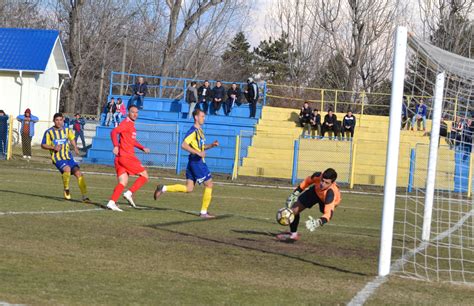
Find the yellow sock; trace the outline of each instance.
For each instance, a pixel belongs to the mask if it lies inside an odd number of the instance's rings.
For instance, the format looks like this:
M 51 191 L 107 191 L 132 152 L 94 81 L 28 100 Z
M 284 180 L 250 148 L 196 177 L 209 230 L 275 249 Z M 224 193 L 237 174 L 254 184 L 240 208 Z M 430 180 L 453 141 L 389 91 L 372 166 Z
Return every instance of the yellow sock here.
M 166 187 L 165 190 L 167 192 L 187 192 L 187 187 L 184 185 L 180 184 L 176 184 L 174 185 L 164 186 Z
M 63 172 L 62 176 L 64 188 L 65 190 L 69 190 L 69 185 L 71 174 L 70 172 Z
M 82 195 L 86 195 L 87 193 L 87 188 L 84 177 L 82 176 L 78 178 L 78 185 Z
M 212 188 L 205 187 L 204 189 L 202 201 L 201 214 L 206 214 L 212 198 Z

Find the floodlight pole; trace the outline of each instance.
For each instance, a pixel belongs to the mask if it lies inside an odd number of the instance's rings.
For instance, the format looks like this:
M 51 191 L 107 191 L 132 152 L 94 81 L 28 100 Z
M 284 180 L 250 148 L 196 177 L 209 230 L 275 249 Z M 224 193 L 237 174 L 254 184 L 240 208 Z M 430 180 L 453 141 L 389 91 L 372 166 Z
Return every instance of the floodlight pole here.
M 384 184 L 384 201 L 382 218 L 381 239 L 378 272 L 379 276 L 384 276 L 390 273 L 392 243 L 393 235 L 397 180 L 398 163 L 399 153 L 402 106 L 404 87 L 405 67 L 407 48 L 407 31 L 406 27 L 397 27 L 394 48 L 391 96 L 391 101 L 389 123 L 389 130 L 387 150 L 385 179 Z
M 432 123 L 428 163 L 425 200 L 422 235 L 422 240 L 429 241 L 430 237 L 433 204 L 434 196 L 436 172 L 437 167 L 438 151 L 439 138 L 441 115 L 442 111 L 443 93 L 445 78 L 445 73 L 443 72 L 438 74 L 436 79 L 433 106 Z

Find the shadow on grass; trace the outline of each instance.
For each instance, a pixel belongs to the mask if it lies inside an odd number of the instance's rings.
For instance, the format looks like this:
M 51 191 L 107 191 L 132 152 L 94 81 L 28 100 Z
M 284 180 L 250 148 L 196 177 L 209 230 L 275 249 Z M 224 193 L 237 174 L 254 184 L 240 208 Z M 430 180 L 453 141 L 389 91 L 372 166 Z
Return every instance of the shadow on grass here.
M 52 196 L 50 196 L 30 193 L 17 191 L 8 190 L 0 189 L 0 193 L 4 193 L 15 194 L 19 195 L 28 196 L 45 199 L 48 200 L 52 200 L 64 203 L 78 203 L 86 205 L 93 205 L 99 208 L 106 209 L 108 208 L 104 205 L 96 202 L 91 202 L 87 203 L 87 204 L 79 200 L 73 200 L 75 199 L 67 200 L 62 197 Z
M 183 236 L 214 243 L 238 248 L 242 249 L 255 251 L 267 254 L 275 255 L 296 260 L 300 262 L 311 264 L 316 266 L 333 270 L 338 272 L 356 275 L 361 276 L 368 276 L 368 274 L 352 271 L 329 265 L 320 263 L 315 261 L 303 258 L 293 255 L 271 250 L 255 246 L 242 245 L 231 241 L 226 241 L 210 238 L 189 233 L 182 232 L 175 230 L 170 229 L 163 227 L 169 225 L 168 223 L 161 224 L 149 225 L 148 227 L 158 230 Z M 264 232 L 250 231 L 251 234 L 257 234 L 261 235 L 263 234 L 273 236 L 273 234 Z M 188 220 L 187 222 L 196 222 L 196 220 Z M 181 222 L 186 224 L 186 220 Z M 227 217 L 231 217 L 229 214 Z M 201 221 L 207 221 L 206 219 Z

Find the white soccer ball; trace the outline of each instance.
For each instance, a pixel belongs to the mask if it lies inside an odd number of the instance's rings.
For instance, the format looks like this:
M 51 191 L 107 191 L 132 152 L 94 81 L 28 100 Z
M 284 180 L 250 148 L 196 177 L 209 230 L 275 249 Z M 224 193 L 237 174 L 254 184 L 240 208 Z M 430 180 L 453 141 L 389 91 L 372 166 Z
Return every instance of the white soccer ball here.
M 287 226 L 291 224 L 294 220 L 295 216 L 292 210 L 289 208 L 284 207 L 284 208 L 279 209 L 276 215 L 276 219 L 279 224 L 285 226 Z

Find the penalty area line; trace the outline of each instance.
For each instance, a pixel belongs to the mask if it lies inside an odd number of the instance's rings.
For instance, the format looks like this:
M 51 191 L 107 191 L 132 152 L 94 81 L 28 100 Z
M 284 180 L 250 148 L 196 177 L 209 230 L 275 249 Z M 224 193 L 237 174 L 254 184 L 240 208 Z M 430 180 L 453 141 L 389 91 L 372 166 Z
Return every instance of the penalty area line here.
M 93 209 L 70 210 L 66 210 L 46 211 L 14 211 L 0 212 L 0 216 L 17 215 L 31 215 L 52 214 L 58 214 L 79 213 L 85 212 L 100 211 L 105 211 L 105 209 L 97 208 Z M 1 306 L 1 301 L 0 304 Z
M 405 254 L 391 265 L 390 272 L 397 272 L 401 270 L 407 261 L 418 253 L 424 250 L 429 246 L 431 242 L 436 242 L 444 239 L 449 236 L 457 230 L 470 218 L 474 215 L 474 209 L 467 213 L 455 224 L 450 228 L 441 233 L 432 240 L 428 242 L 424 241 L 416 248 L 410 251 Z M 378 276 L 374 279 L 366 284 L 364 288 L 357 293 L 353 298 L 347 305 L 349 306 L 364 305 L 367 300 L 373 295 L 378 288 L 388 280 L 388 275 L 386 276 Z

